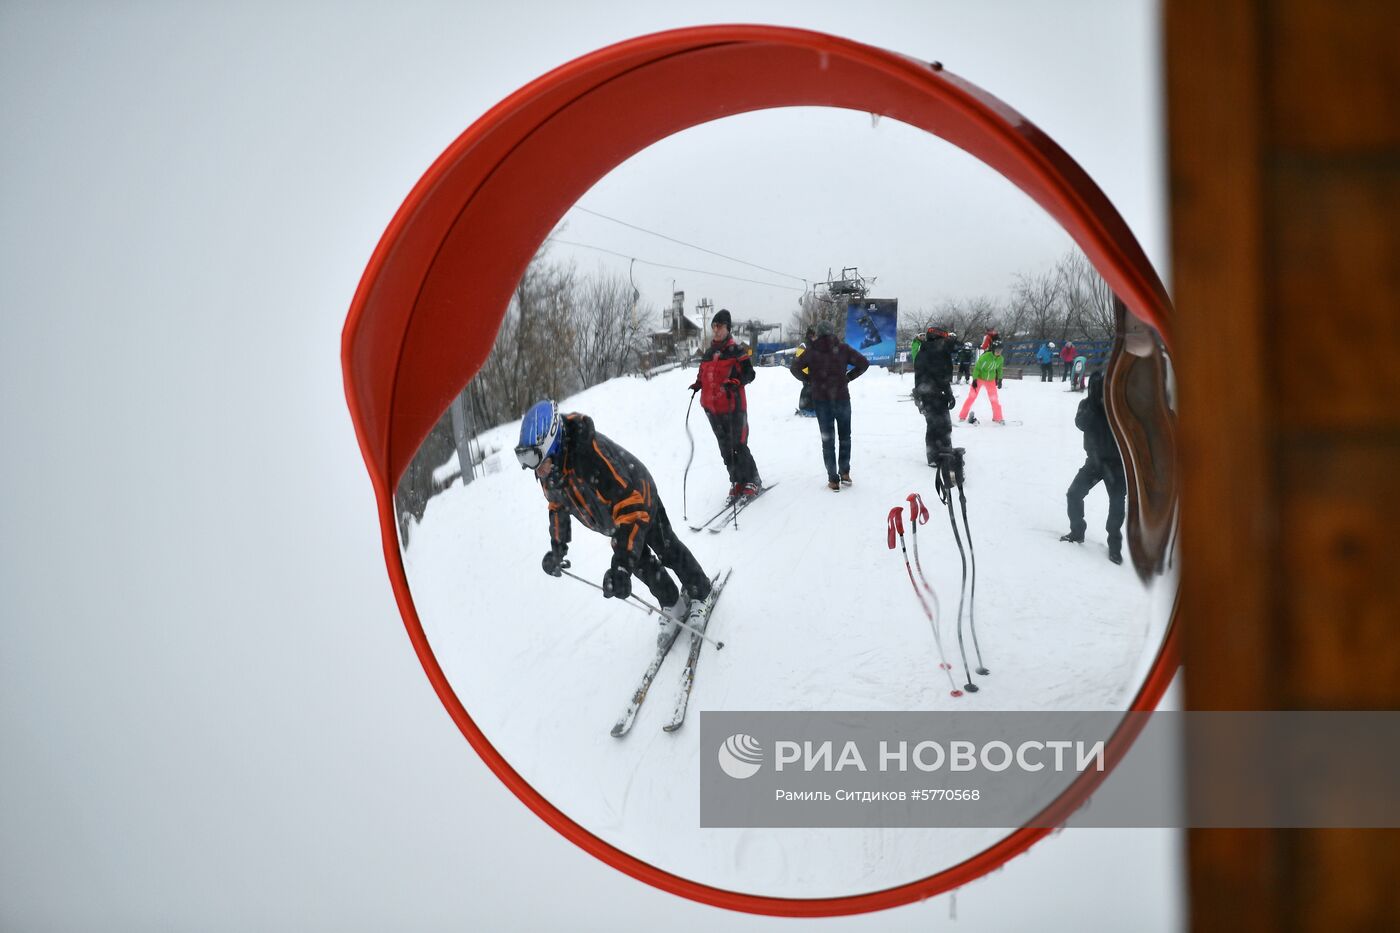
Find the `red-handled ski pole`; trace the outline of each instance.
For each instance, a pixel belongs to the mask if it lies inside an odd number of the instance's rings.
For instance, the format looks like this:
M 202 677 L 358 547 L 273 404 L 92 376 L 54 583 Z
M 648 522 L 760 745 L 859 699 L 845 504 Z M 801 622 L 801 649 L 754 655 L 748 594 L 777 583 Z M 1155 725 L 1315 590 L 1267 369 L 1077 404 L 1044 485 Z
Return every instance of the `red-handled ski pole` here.
M 902 506 L 896 506 L 889 511 L 887 518 L 887 546 L 893 550 L 897 536 L 911 585 L 927 619 L 933 629 L 935 642 L 940 658 L 940 667 L 948 677 L 951 689 L 951 697 L 962 697 L 963 691 L 958 689 L 951 673 L 951 667 L 948 663 L 938 634 L 936 616 L 929 606 L 915 581 L 904 540 Z
M 918 526 L 929 521 L 930 514 L 919 494 L 915 492 L 906 496 L 910 509 L 910 520 L 913 543 L 914 565 L 918 572 L 919 579 L 933 603 L 936 620 L 932 626 L 933 635 L 940 655 L 941 662 L 940 666 L 947 670 L 951 670 L 951 666 L 946 660 L 946 654 L 941 640 L 940 627 L 942 617 L 941 605 L 936 592 L 928 582 L 920 561 L 917 533 Z

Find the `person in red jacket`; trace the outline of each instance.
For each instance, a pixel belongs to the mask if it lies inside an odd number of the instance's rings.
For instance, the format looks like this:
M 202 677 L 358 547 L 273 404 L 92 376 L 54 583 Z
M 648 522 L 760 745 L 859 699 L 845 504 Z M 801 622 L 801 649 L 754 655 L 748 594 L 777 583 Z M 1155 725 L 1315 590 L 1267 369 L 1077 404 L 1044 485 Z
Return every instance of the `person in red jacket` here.
M 690 386 L 691 392 L 701 392 L 701 402 L 715 435 L 730 482 L 729 498 L 757 495 L 763 485 L 748 445 L 747 405 L 744 386 L 754 381 L 755 373 L 749 348 L 737 343 L 731 336 L 731 315 L 727 309 L 720 309 L 712 320 L 712 344 L 702 353 L 697 380 Z
M 810 384 L 820 432 L 823 458 L 828 478 L 828 488 L 837 492 L 842 485 L 851 485 L 850 466 L 850 433 L 851 405 L 848 383 L 865 372 L 870 363 L 863 355 L 836 337 L 831 323 L 824 321 L 818 325 L 817 338 L 800 358 L 794 358 L 789 371 L 800 381 Z M 839 458 L 836 452 L 836 441 L 840 437 Z
M 1063 364 L 1062 381 L 1067 381 L 1072 368 L 1074 359 L 1078 356 L 1078 352 L 1075 348 L 1072 342 L 1067 340 L 1061 350 L 1059 354 Z

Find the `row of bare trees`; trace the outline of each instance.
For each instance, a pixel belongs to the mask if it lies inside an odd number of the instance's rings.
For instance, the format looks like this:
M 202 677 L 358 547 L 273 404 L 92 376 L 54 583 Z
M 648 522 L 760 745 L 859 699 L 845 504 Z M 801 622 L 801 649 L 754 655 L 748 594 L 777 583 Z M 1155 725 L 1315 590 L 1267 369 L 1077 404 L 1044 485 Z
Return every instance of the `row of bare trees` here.
M 1114 336 L 1113 292 L 1083 254 L 1075 248 L 1064 254 L 1050 270 L 1037 274 L 1020 274 L 1013 278 L 1008 294 L 999 297 L 981 296 L 968 299 L 942 301 L 931 308 L 901 309 L 900 342 L 905 343 L 931 325 L 947 327 L 973 341 L 991 328 L 1008 338 L 1027 340 L 1106 339 Z M 846 303 L 809 291 L 789 322 L 793 332 L 799 334 L 822 319 L 832 321 L 839 333 L 844 326 Z
M 1081 251 L 1072 249 L 1060 257 L 1051 269 L 1040 273 L 1015 275 L 1008 294 L 1001 298 L 979 297 L 961 301 L 946 301 L 930 309 L 903 315 L 902 338 L 907 338 L 933 324 L 948 327 L 973 340 L 990 329 L 996 329 L 1003 337 L 1034 341 L 1096 340 L 1112 338 L 1115 330 L 1113 291 Z
M 657 319 L 657 309 L 640 305 L 639 296 L 625 277 L 601 268 L 593 274 L 581 275 L 573 263 L 550 261 L 543 251 L 531 263 L 517 285 L 490 355 L 472 382 L 471 397 L 476 423 L 481 429 L 518 418 L 534 402 L 543 397 L 559 399 L 606 380 L 638 369 L 639 354 L 645 351 L 651 323 Z

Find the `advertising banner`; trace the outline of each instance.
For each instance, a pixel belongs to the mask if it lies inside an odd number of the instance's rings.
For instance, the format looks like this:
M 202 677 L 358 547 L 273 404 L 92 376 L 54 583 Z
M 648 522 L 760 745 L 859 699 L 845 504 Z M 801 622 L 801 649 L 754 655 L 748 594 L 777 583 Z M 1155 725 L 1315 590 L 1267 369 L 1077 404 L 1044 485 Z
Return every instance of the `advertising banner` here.
M 843 340 L 867 358 L 872 365 L 889 365 L 895 361 L 897 325 L 897 299 L 867 299 L 857 302 L 850 302 L 847 307 L 846 325 Z

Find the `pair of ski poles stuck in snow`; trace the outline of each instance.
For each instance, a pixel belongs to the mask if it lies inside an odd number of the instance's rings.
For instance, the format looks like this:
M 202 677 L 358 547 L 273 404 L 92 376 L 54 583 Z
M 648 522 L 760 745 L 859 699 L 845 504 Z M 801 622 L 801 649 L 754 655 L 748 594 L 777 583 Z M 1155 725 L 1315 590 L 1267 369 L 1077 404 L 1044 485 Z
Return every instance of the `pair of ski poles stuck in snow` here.
M 977 674 L 987 676 L 990 672 L 984 665 L 975 629 L 975 588 L 976 578 L 975 553 L 967 517 L 967 507 L 962 481 L 962 449 L 942 455 L 938 468 L 937 492 L 941 502 L 947 507 L 950 524 L 961 558 L 962 570 L 957 626 L 957 641 L 967 681 L 960 690 L 953 677 L 940 633 L 941 609 L 936 592 L 928 582 L 919 559 L 917 528 L 929 521 L 929 512 L 917 491 L 906 496 L 910 512 L 910 535 L 913 539 L 914 561 L 911 565 L 905 541 L 903 506 L 892 507 L 887 516 L 887 547 L 892 550 L 898 539 L 911 585 L 931 628 L 940 662 L 939 666 L 949 678 L 952 697 L 961 697 L 964 691 L 977 692 L 980 688 L 974 683 L 965 648 L 963 633 L 964 608 L 968 621 L 968 627 L 978 663 Z M 963 548 L 952 505 L 952 489 L 957 487 L 968 550 Z M 971 589 L 969 593 L 969 553 L 971 553 Z M 919 573 L 916 583 L 915 567 Z

